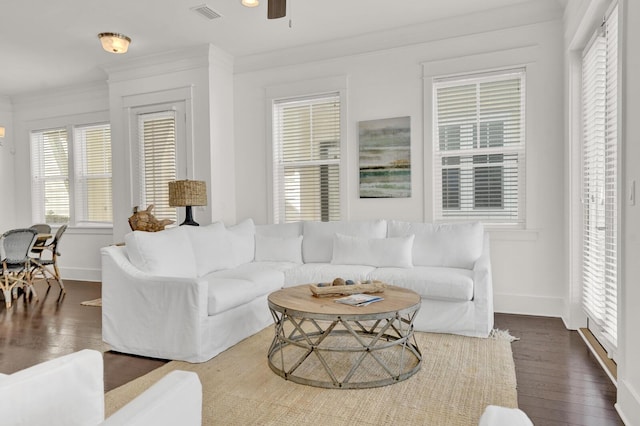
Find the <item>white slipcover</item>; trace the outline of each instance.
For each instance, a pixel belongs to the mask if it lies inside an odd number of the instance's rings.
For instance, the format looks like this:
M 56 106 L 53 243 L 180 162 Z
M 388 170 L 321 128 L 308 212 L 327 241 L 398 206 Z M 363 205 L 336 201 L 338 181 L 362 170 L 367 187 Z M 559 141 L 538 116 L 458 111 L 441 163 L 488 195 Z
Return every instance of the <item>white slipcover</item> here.
M 156 425 L 161 426 L 178 424 L 188 426 L 200 425 L 202 416 L 202 388 L 196 373 L 174 370 L 105 421 L 103 369 L 103 358 L 100 352 L 93 350 L 82 350 L 34 366 L 0 378 L 0 423 L 4 425 L 58 425 L 62 426 L 115 425 Z
M 249 219 L 222 231 L 220 226 L 190 228 L 185 231 L 164 231 L 148 239 L 164 244 L 140 245 L 137 237 L 133 247 L 106 247 L 102 249 L 103 269 L 103 340 L 118 351 L 157 358 L 202 362 L 273 323 L 267 304 L 268 293 L 280 288 L 309 283 L 330 282 L 338 277 L 355 280 L 377 279 L 414 290 L 421 296 L 422 304 L 414 323 L 416 330 L 459 334 L 486 338 L 493 327 L 493 301 L 489 238 L 480 223 L 434 224 L 382 220 L 358 222 L 302 222 L 291 224 L 255 226 Z M 170 237 L 189 233 L 192 247 L 185 249 L 173 259 L 167 257 L 162 245 L 171 244 Z M 180 267 L 179 261 L 189 252 L 198 260 L 175 277 L 158 272 Z M 334 242 L 337 234 L 344 235 L 353 248 L 341 246 L 334 257 Z M 201 275 L 206 269 L 221 263 L 230 266 Z M 200 238 L 202 233 L 221 234 L 221 238 Z M 149 252 L 140 254 L 132 251 L 136 248 L 149 247 Z M 375 264 L 340 264 L 361 261 Z M 157 265 L 160 269 L 151 271 L 147 265 Z M 138 258 L 147 262 L 136 268 Z M 256 249 L 261 253 L 256 262 Z
M 284 286 L 289 287 L 302 284 L 317 283 L 326 283 L 331 282 L 336 278 L 340 277 L 345 279 L 358 280 L 362 281 L 368 279 L 369 274 L 376 268 L 368 265 L 336 265 L 329 263 L 306 263 L 287 270 L 285 272 L 285 279 Z

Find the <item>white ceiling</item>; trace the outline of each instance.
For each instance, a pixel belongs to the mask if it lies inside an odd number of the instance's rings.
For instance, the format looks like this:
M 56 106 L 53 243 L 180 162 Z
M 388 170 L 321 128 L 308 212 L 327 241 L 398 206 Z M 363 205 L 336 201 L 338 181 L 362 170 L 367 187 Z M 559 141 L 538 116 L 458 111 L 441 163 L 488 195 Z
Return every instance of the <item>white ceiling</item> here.
M 237 58 L 336 40 L 342 40 L 357 36 L 524 3 L 531 0 L 289 0 L 287 18 L 267 21 L 267 0 L 261 0 L 258 8 L 244 8 L 238 0 L 207 0 L 205 4 L 223 17 L 209 21 L 189 9 L 202 4 L 201 0 L 0 0 L 0 95 L 9 96 L 73 84 L 106 79 L 102 66 L 122 64 L 131 58 L 208 43 L 218 46 Z M 103 51 L 97 38 L 98 32 L 121 32 L 133 39 L 128 54 L 116 55 Z M 564 0 L 536 0 L 556 3 L 559 9 L 564 6 Z

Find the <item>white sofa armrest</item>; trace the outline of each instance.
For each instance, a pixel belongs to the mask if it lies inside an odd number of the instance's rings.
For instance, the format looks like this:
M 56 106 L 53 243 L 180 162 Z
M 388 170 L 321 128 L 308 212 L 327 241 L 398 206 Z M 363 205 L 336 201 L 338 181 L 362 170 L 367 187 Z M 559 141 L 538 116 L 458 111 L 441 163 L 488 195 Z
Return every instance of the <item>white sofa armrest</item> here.
M 482 328 L 487 334 L 483 337 L 487 337 L 493 327 L 494 323 L 493 295 L 492 276 L 492 272 L 490 258 L 490 241 L 489 234 L 485 232 L 483 243 L 483 250 L 479 259 L 475 262 L 473 270 L 474 290 L 474 302 L 477 310 L 481 313 L 475 321 L 483 321 Z
M 101 424 L 108 426 L 144 426 L 148 425 L 161 426 L 171 426 L 175 425 L 188 426 L 200 426 L 202 422 L 202 387 L 197 373 L 177 370 L 169 373 L 139 396 L 112 415 Z
M 98 351 L 86 349 L 48 361 L 0 378 L 0 423 L 10 425 L 62 425 L 66 426 L 79 425 L 96 425 L 104 420 L 104 391 L 102 354 Z
M 202 333 L 201 327 L 207 316 L 207 302 L 208 288 L 205 281 L 197 278 L 182 278 L 153 276 L 138 269 L 131 264 L 125 253 L 125 247 L 110 246 L 101 249 L 102 259 L 102 320 L 103 340 L 112 346 L 114 350 L 158 358 L 178 359 L 194 362 L 202 361 L 195 355 L 200 352 Z

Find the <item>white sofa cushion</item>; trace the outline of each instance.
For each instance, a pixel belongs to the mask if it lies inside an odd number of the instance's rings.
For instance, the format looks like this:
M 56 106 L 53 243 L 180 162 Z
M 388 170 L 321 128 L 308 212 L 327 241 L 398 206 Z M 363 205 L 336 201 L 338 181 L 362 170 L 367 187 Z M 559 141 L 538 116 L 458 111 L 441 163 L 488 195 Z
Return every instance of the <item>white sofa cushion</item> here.
M 235 263 L 230 248 L 230 242 L 228 236 L 228 232 L 222 222 L 217 222 L 212 224 L 198 227 L 194 226 L 185 226 L 188 235 L 190 239 L 195 258 L 198 277 L 203 276 L 213 271 L 230 268 Z
M 282 262 L 302 263 L 302 243 L 303 237 L 300 235 L 292 237 L 287 237 L 267 236 L 256 233 L 255 238 L 255 261 L 259 262 L 263 261 Z
M 300 265 L 284 271 L 285 277 L 285 282 L 284 287 L 289 287 L 303 284 L 332 282 L 336 278 L 350 279 L 355 281 L 358 280 L 362 281 L 368 279 L 369 274 L 376 268 L 368 265 L 335 265 L 328 263 L 309 263 Z
M 370 278 L 415 291 L 423 298 L 452 301 L 469 301 L 473 299 L 474 292 L 473 271 L 465 269 L 438 267 L 421 267 L 419 266 L 408 269 L 400 268 L 380 268 L 376 269 L 370 273 Z
M 395 237 L 415 235 L 413 247 L 413 264 L 417 266 L 437 266 L 472 269 L 475 262 L 482 254 L 484 229 L 482 223 L 478 222 L 460 223 L 438 224 L 411 222 L 406 222 L 391 220 L 388 224 L 388 237 Z
M 205 277 L 208 284 L 208 315 L 210 316 L 218 314 L 247 303 L 262 295 L 278 290 L 282 286 L 270 286 L 248 280 L 235 278 L 219 277 L 209 275 Z
M 270 224 L 255 225 L 255 229 L 256 235 L 268 236 L 273 237 L 296 237 L 302 235 L 302 222 L 290 222 L 292 223 Z
M 255 226 L 253 220 L 249 218 L 233 226 L 227 227 L 229 242 L 230 240 L 230 248 L 233 258 L 232 267 L 253 261 L 255 253 Z
M 313 222 L 311 221 L 303 223 L 303 236 L 302 249 L 303 259 L 305 263 L 321 262 L 326 263 L 331 262 L 333 247 L 333 238 L 336 233 L 345 235 L 369 238 L 382 238 L 386 237 L 387 227 L 385 220 L 377 220 L 373 221 L 346 221 L 324 222 Z
M 141 270 L 155 276 L 192 278 L 197 276 L 197 266 L 191 242 L 188 236 L 188 232 L 184 225 L 157 232 L 134 231 L 125 235 L 125 243 L 128 256 L 132 264 Z
M 266 295 L 283 287 L 284 279 L 284 273 L 263 264 L 248 263 L 231 269 L 216 271 L 204 277 L 208 284 L 208 315 L 214 315 L 247 303 L 260 296 Z
M 408 268 L 412 266 L 412 249 L 414 236 L 383 238 L 367 238 L 350 236 L 337 233 L 334 236 L 333 245 L 332 264 L 361 265 L 369 265 L 379 267 L 395 267 Z

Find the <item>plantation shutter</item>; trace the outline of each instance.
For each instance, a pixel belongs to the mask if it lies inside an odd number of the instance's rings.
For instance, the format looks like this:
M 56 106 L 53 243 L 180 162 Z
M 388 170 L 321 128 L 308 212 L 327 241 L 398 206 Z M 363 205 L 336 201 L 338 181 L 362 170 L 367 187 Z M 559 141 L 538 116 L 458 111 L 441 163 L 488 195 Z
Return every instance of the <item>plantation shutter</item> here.
M 338 220 L 340 216 L 340 100 L 338 93 L 316 97 L 275 101 L 273 110 L 274 134 L 273 140 L 274 176 L 274 217 L 276 223 L 306 220 L 327 221 Z
M 496 73 L 434 80 L 434 216 L 436 220 L 481 220 L 487 222 L 524 225 L 525 99 L 524 70 L 513 70 Z
M 79 127 L 74 129 L 74 143 L 75 153 L 74 158 L 76 182 L 75 191 L 75 200 L 76 222 L 96 223 L 112 223 L 112 175 L 111 152 L 111 135 L 109 123 L 96 125 Z
M 601 342 L 610 353 L 617 349 L 617 237 L 618 198 L 617 175 L 618 171 L 617 100 L 617 8 L 616 6 L 583 54 L 582 78 L 583 148 L 583 306 L 589 318 L 595 323 Z
M 176 152 L 176 114 L 174 110 L 165 111 L 138 115 L 138 133 L 140 140 L 140 155 L 141 163 L 139 167 L 140 174 L 139 179 L 140 184 L 141 204 L 146 207 L 151 204 L 155 205 L 153 213 L 157 218 L 177 220 L 176 207 L 169 207 L 168 182 L 176 180 L 177 167 Z
M 68 140 L 66 127 L 41 131 L 31 132 L 31 159 L 32 181 L 32 218 L 35 223 L 46 223 L 54 225 L 69 222 L 70 216 L 69 170 L 68 155 Z

